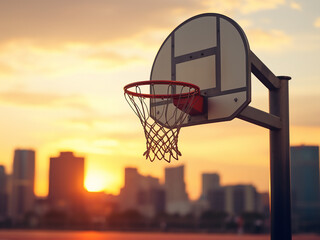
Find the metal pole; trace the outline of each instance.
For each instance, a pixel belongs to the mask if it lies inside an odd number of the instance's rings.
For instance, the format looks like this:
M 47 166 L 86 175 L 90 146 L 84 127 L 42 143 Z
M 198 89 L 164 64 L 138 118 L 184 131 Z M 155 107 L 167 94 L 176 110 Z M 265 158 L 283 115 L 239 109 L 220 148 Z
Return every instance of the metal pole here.
M 291 229 L 291 201 L 290 172 L 290 154 L 289 131 L 289 105 L 288 82 L 292 77 L 280 76 L 280 88 L 269 91 L 269 103 L 270 113 L 281 118 L 281 129 L 270 130 L 270 178 L 271 194 L 270 198 L 271 208 L 271 240 L 292 240 Z

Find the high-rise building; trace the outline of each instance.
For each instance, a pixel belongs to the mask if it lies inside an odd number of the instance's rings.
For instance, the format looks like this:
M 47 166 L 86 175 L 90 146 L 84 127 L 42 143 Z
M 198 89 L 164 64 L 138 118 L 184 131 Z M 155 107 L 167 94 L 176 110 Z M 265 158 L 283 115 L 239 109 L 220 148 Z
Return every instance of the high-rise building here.
M 293 229 L 297 231 L 308 231 L 311 229 L 320 229 L 320 194 L 319 171 L 319 146 L 303 146 L 295 146 L 291 147 L 291 181 L 292 203 L 292 209 Z
M 136 168 L 131 168 L 127 167 L 126 169 L 125 167 L 124 182 L 124 186 L 120 191 L 119 201 L 120 206 L 119 206 L 121 210 L 125 211 L 126 210 L 137 209 L 137 194 L 140 186 L 140 182 L 141 176 Z
M 219 174 L 215 173 L 203 173 L 202 176 L 202 199 L 207 199 L 209 192 L 210 191 L 215 189 L 219 187 L 220 187 L 220 178 Z
M 85 191 L 84 186 L 84 158 L 74 156 L 73 152 L 60 152 L 60 156 L 50 158 L 49 181 L 49 193 L 48 198 L 53 207 L 62 209 L 67 210 L 71 210 L 75 208 L 79 208 L 83 207 L 83 203 Z
M 184 179 L 184 166 L 178 166 L 180 167 L 175 167 L 165 168 L 165 181 L 166 203 L 166 212 L 170 214 L 177 214 L 184 215 L 188 214 L 191 210 L 191 206 L 189 200 L 188 195 L 186 191 L 186 187 Z
M 5 171 L 5 167 L 2 165 L 0 165 L 0 222 L 5 219 L 6 219 L 8 212 L 7 213 L 8 206 L 8 202 L 7 185 L 7 177 Z
M 159 182 L 159 179 L 151 176 L 144 176 L 140 174 L 136 168 L 125 168 L 125 186 L 121 189 L 119 197 L 119 206 L 122 211 L 131 210 L 138 210 L 142 214 L 148 217 L 153 217 L 156 213 L 163 212 L 165 204 L 164 191 L 162 187 Z
M 208 198 L 210 205 L 210 209 L 217 211 L 222 211 L 227 213 L 231 215 L 239 216 L 241 214 L 245 212 L 262 212 L 262 206 L 260 202 L 260 197 L 256 190 L 254 186 L 250 185 L 231 185 L 229 186 L 225 186 L 214 189 L 209 191 Z
M 34 202 L 35 198 L 34 191 L 35 162 L 35 152 L 32 150 L 28 150 L 16 149 L 14 155 L 13 167 L 12 180 L 12 186 L 10 200 L 9 213 L 14 223 L 17 223 L 24 220 L 25 214 L 33 210 Z

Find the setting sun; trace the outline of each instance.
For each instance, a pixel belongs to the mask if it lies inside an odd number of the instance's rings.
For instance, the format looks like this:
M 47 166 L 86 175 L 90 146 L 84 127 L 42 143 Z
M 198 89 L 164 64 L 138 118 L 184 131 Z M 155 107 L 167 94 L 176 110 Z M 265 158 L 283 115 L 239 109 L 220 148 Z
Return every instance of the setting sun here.
M 84 184 L 86 189 L 90 192 L 96 192 L 105 191 L 108 186 L 109 180 L 109 176 L 105 172 L 99 171 L 90 171 L 92 172 L 88 172 L 85 178 L 85 182 Z

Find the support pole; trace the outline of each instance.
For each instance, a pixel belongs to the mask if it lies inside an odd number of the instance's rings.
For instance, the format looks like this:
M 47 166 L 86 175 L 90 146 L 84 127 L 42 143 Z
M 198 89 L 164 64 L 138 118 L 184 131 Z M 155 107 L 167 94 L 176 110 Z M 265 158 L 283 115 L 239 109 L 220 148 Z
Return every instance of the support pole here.
M 271 240 L 292 240 L 291 229 L 291 201 L 290 172 L 290 154 L 289 131 L 289 105 L 288 82 L 291 78 L 284 76 L 280 76 L 280 88 L 274 89 L 269 91 L 269 103 L 270 113 L 281 118 L 281 129 L 274 129 L 270 130 L 270 178 L 271 194 L 270 198 L 271 208 Z

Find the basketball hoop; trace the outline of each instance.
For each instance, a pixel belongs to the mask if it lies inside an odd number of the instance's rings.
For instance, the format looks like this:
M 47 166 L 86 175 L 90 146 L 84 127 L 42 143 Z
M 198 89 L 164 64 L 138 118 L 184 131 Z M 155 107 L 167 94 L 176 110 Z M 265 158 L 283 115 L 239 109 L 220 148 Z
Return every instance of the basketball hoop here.
M 156 159 L 163 160 L 170 162 L 172 158 L 177 160 L 181 153 L 178 148 L 178 137 L 181 126 L 188 121 L 188 116 L 202 113 L 203 105 L 203 97 L 200 96 L 200 90 L 198 86 L 190 83 L 167 80 L 152 80 L 150 81 L 142 81 L 129 84 L 124 87 L 124 94 L 127 101 L 135 113 L 139 118 L 144 129 L 144 133 L 146 138 L 146 150 L 143 155 L 152 162 Z

